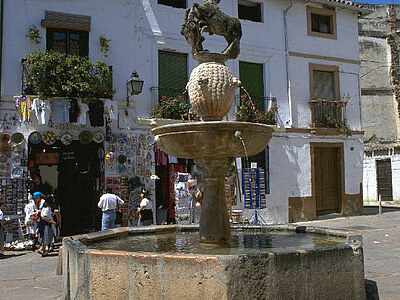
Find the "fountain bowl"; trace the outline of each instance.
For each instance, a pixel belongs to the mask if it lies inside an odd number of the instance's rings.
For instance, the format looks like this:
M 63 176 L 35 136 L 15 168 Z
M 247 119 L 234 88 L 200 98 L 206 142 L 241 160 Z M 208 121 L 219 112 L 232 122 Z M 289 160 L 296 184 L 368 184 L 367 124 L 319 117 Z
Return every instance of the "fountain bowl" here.
M 342 243 L 308 250 L 270 251 L 258 253 L 222 255 L 218 254 L 180 253 L 156 251 L 151 252 L 137 251 L 103 250 L 90 246 L 94 242 L 122 239 L 137 235 L 155 235 L 156 240 L 163 234 L 180 231 L 197 231 L 199 227 L 173 225 L 125 228 L 120 228 L 78 236 L 64 238 L 62 249 L 63 299 L 185 299 L 223 299 L 227 300 L 266 299 L 280 300 L 293 299 L 342 299 L 365 300 L 362 237 L 349 231 L 289 225 L 269 226 L 239 225 L 234 230 L 254 230 L 255 227 L 266 232 L 273 231 L 283 231 L 301 234 L 310 234 L 328 237 L 341 237 Z
M 274 126 L 255 123 L 231 121 L 209 121 L 207 122 L 193 122 L 159 126 L 153 129 L 152 132 L 155 136 L 155 140 L 159 148 L 170 155 L 188 159 L 195 158 L 237 157 L 251 156 L 257 154 L 266 148 L 272 136 Z M 245 144 L 242 143 L 241 138 Z

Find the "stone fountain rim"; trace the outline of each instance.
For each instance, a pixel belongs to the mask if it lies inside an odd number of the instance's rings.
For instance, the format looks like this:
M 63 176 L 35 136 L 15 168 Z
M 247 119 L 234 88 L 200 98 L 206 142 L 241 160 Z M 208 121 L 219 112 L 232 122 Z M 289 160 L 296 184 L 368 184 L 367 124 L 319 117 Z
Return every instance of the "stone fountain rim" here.
M 362 248 L 362 242 L 355 242 L 352 237 L 357 236 L 362 240 L 362 236 L 360 233 L 344 229 L 336 229 L 313 226 L 300 226 L 288 224 L 282 225 L 233 225 L 231 229 L 243 229 L 248 230 L 263 229 L 266 231 L 293 231 L 297 233 L 307 233 L 346 238 L 344 244 L 327 246 L 315 249 L 303 250 L 293 250 L 285 252 L 265 252 L 254 254 L 233 254 L 228 255 L 214 254 L 201 254 L 195 253 L 191 254 L 183 253 L 167 253 L 123 251 L 119 250 L 98 250 L 84 244 L 87 242 L 94 242 L 108 239 L 116 237 L 121 237 L 138 234 L 159 234 L 179 231 L 188 232 L 198 231 L 199 225 L 155 225 L 144 227 L 123 227 L 85 234 L 68 237 L 64 238 L 64 241 L 74 248 L 80 251 L 101 253 L 105 254 L 110 253 L 120 253 L 126 255 L 134 255 L 139 253 L 148 256 L 164 256 L 166 255 L 184 258 L 185 257 L 228 257 L 249 256 L 256 255 L 260 256 L 279 255 L 292 255 L 300 252 L 312 253 L 330 251 L 336 249 L 351 248 L 355 251 Z
M 275 125 L 271 125 L 256 123 L 245 122 L 235 121 L 199 121 L 197 122 L 192 122 L 172 124 L 162 125 L 154 128 L 150 131 L 155 135 L 166 134 L 176 132 L 199 131 L 237 131 L 248 132 L 250 131 L 255 133 L 270 134 L 274 132 Z

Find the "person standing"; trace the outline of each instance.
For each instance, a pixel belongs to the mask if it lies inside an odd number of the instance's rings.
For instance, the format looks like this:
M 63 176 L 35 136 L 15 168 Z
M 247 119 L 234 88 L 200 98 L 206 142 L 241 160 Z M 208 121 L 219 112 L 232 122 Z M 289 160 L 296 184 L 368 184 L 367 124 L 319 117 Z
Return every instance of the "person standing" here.
M 139 208 L 138 207 L 139 219 L 138 226 L 145 226 L 153 224 L 152 202 L 147 198 L 148 194 L 145 190 L 142 190 L 140 196 L 141 200 Z
M 29 195 L 27 203 L 24 208 L 25 216 L 26 235 L 32 240 L 34 240 L 34 238 L 36 231 L 36 224 L 37 223 L 33 222 L 32 217 L 34 213 L 37 209 L 34 200 L 33 200 L 31 195 Z M 34 246 L 33 249 L 34 251 Z
M 41 244 L 41 248 L 39 252 L 42 256 L 46 256 L 52 247 L 52 246 L 54 242 L 54 234 L 52 225 L 56 224 L 53 219 L 51 213 L 51 209 L 50 204 L 48 200 L 45 200 L 41 209 L 41 219 L 39 227 L 40 227 L 39 232 L 39 239 Z
M 2 258 L 4 257 L 4 253 L 3 251 L 4 247 L 5 235 L 5 231 L 3 225 L 4 224 L 7 222 L 6 218 L 4 217 L 3 210 L 5 206 L 5 204 L 4 202 L 0 202 L 0 258 Z
M 114 194 L 113 194 L 111 189 L 107 189 L 107 191 L 100 197 L 100 201 L 98 202 L 98 206 L 102 211 L 102 231 L 109 229 L 115 228 L 116 226 L 115 222 L 116 220 L 116 209 L 118 205 L 120 205 L 124 204 L 124 202 L 121 198 Z

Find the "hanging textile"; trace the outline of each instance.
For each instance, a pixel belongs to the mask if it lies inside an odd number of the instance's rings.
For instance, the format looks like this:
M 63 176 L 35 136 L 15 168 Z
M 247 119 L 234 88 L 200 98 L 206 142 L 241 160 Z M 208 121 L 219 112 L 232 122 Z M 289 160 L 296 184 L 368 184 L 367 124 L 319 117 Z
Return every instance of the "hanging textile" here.
M 78 118 L 79 112 L 79 107 L 77 99 L 73 99 L 75 98 L 71 99 L 70 100 L 69 114 L 69 118 L 70 122 L 72 122 L 76 123 Z
M 42 100 L 38 98 L 36 98 L 35 100 L 34 98 L 32 105 L 32 109 L 34 112 L 38 121 L 38 124 L 42 125 L 46 125 L 49 121 L 50 118 L 51 106 L 48 100 Z
M 118 120 L 118 105 L 117 101 L 112 101 L 114 100 L 107 99 L 105 102 L 105 107 L 110 119 L 113 120 Z
M 53 122 L 56 124 L 63 124 L 68 123 L 70 122 L 69 117 L 70 102 L 69 99 L 56 99 L 58 100 L 53 100 L 51 104 L 53 115 Z
M 15 104 L 18 111 L 20 115 L 19 120 L 19 122 L 30 122 L 30 117 L 32 105 L 32 99 L 27 97 L 24 95 L 20 96 L 13 97 L 15 98 Z
M 155 158 L 156 166 L 166 166 L 168 163 L 168 155 L 155 145 L 154 146 Z
M 104 105 L 102 101 L 99 100 L 94 102 L 89 103 L 89 118 L 91 126 L 95 127 L 98 126 L 104 126 Z
M 89 109 L 88 105 L 86 103 L 82 103 L 80 99 L 78 102 L 79 108 L 79 112 L 77 120 L 78 123 L 82 125 L 86 125 L 86 114 L 88 113 Z

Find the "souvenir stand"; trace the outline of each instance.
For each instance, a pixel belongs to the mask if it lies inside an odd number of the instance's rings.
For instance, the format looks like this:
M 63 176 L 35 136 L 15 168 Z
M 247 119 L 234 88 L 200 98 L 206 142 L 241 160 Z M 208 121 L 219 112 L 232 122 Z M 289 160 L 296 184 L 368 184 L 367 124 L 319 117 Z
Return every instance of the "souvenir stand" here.
M 244 203 L 244 208 L 249 209 L 261 209 L 266 208 L 265 178 L 265 170 L 260 167 L 258 168 L 244 168 L 242 176 L 243 185 Z
M 27 182 L 27 168 L 26 145 L 24 136 L 20 133 L 15 133 L 11 135 L 3 132 L 0 137 L 0 200 L 5 203 L 4 215 L 9 217 L 12 221 L 5 225 L 7 241 L 20 239 L 22 236 L 19 219 L 23 217 L 25 203 L 28 195 Z
M 113 192 L 121 197 L 126 203 L 122 208 L 122 226 L 128 226 L 128 216 L 130 212 L 136 210 L 140 203 L 140 193 L 141 189 L 150 189 L 150 181 L 152 166 L 153 156 L 150 147 L 153 141 L 153 137 L 146 131 L 141 133 L 130 133 L 108 134 L 106 138 L 106 142 L 105 146 L 106 152 L 105 158 L 106 164 L 106 186 L 112 188 Z

